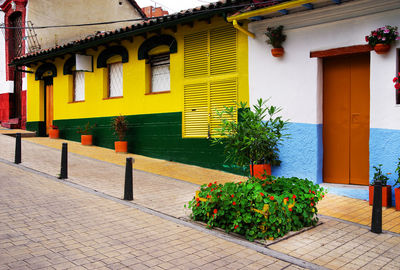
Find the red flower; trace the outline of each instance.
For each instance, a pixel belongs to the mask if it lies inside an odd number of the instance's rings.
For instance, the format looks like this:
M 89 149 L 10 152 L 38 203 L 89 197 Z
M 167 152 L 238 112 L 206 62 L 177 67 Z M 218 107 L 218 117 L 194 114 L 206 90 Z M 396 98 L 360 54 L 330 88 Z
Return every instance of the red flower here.
M 216 209 L 214 209 L 213 213 L 214 211 L 214 214 L 217 214 L 218 210 Z
M 313 197 L 311 198 L 310 199 L 310 200 L 314 200 L 314 197 Z
M 213 189 L 211 189 L 211 192 L 215 190 Z
M 312 206 L 314 206 L 314 203 L 309 204 Z
M 292 208 L 287 209 L 290 211 L 292 211 Z
M 243 183 L 241 182 L 240 180 L 239 184 Z
M 311 193 L 311 190 L 309 190 L 309 193 Z
M 368 36 L 365 36 L 365 41 L 368 42 L 369 41 Z
M 396 76 L 393 80 L 393 82 L 396 82 L 397 81 L 397 77 Z
M 199 198 L 196 198 L 196 201 L 199 202 Z
M 234 198 L 234 195 L 232 193 L 231 197 Z
M 236 204 L 235 200 L 233 203 L 232 201 L 232 205 L 236 205 Z
M 207 195 L 207 198 L 212 198 L 212 196 L 211 195 Z
M 211 187 L 212 185 L 212 183 L 210 183 L 209 182 L 208 187 Z
M 396 83 L 395 86 L 395 87 L 397 90 L 400 89 L 400 83 Z
M 235 225 L 234 227 L 235 231 L 238 227 L 238 225 Z
M 315 191 L 313 191 L 311 192 L 315 195 L 316 194 Z
M 261 191 L 260 194 L 261 196 L 265 196 L 264 195 Z
M 197 207 L 201 206 L 199 205 L 201 204 L 197 203 Z
M 274 196 L 270 196 L 270 200 L 274 200 Z
M 284 198 L 284 199 L 288 201 L 290 199 L 288 197 Z
M 215 181 L 214 184 L 217 184 L 217 181 Z
M 292 198 L 295 199 L 296 197 L 296 195 L 293 195 Z

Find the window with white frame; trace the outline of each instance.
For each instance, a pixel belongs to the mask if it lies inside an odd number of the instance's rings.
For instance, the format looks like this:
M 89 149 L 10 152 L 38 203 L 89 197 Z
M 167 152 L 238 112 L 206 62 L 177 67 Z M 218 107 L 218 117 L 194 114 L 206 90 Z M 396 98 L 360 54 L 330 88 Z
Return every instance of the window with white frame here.
M 84 101 L 85 99 L 85 85 L 84 72 L 80 71 L 74 71 L 73 74 L 73 80 L 74 92 L 73 101 Z
M 149 62 L 151 69 L 151 92 L 153 93 L 158 92 L 169 91 L 170 89 L 170 54 L 168 53 L 169 54 L 164 54 L 154 55 L 150 56 Z
M 123 67 L 121 62 L 117 63 L 108 64 L 108 79 L 109 93 L 109 97 L 122 97 L 123 95 Z

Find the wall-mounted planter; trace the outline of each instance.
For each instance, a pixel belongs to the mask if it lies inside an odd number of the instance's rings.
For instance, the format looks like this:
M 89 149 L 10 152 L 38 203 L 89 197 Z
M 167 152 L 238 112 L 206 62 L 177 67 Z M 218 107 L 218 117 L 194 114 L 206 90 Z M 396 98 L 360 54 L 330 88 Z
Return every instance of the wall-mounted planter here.
M 271 54 L 275 57 L 282 57 L 284 53 L 284 48 L 274 48 L 272 49 L 271 50 Z
M 389 52 L 390 50 L 390 44 L 376 44 L 374 48 L 375 52 L 378 54 L 385 54 Z
M 120 153 L 125 153 L 129 152 L 127 150 L 127 141 L 116 141 L 115 144 L 115 152 Z
M 49 129 L 49 138 L 54 139 L 58 139 L 59 137 L 59 130 L 57 129 Z
M 385 186 L 382 186 L 382 206 L 385 207 L 391 207 L 392 205 L 392 195 L 391 186 L 389 185 Z M 369 205 L 372 205 L 373 203 L 374 186 L 369 186 Z
M 81 144 L 84 145 L 88 146 L 92 145 L 93 139 L 93 135 L 81 135 Z
M 259 179 L 264 179 L 267 177 L 263 177 L 264 174 L 271 175 L 271 165 L 269 164 L 258 164 L 254 165 L 250 165 L 250 174 L 255 177 Z
M 397 211 L 400 211 L 400 188 L 396 188 L 394 189 L 395 193 L 395 207 Z

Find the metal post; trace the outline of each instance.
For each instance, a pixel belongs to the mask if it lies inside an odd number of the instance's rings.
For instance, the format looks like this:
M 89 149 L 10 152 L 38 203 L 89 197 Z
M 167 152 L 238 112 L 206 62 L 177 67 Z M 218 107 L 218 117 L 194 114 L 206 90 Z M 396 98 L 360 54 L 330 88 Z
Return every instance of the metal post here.
M 124 200 L 133 200 L 133 182 L 132 165 L 134 161 L 133 158 L 126 158 L 126 162 L 125 179 L 124 196 Z
M 15 164 L 20 164 L 21 162 L 21 133 L 17 133 L 16 136 L 15 154 Z
M 371 231 L 375 233 L 382 233 L 382 182 L 379 180 L 374 183 L 373 202 L 372 216 L 371 227 Z
M 67 179 L 68 177 L 68 157 L 68 152 L 67 143 L 63 143 L 62 146 L 61 166 L 60 179 Z

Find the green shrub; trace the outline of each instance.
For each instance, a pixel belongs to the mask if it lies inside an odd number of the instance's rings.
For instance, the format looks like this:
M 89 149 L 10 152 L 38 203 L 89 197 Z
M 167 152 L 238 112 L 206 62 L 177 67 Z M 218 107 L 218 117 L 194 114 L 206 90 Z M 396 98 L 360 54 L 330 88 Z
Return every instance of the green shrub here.
M 234 232 L 243 235 L 249 240 L 263 238 L 271 240 L 282 236 L 291 231 L 295 231 L 305 227 L 316 225 L 318 221 L 316 204 L 324 197 L 325 191 L 322 187 L 314 184 L 310 181 L 297 178 L 277 178 L 270 175 L 267 179 L 263 180 L 254 177 L 245 182 L 220 184 L 214 183 L 201 186 L 200 190 L 196 192 L 196 196 L 187 204 L 192 211 L 191 217 L 195 220 L 205 222 L 209 228 L 216 227 L 222 228 L 227 232 Z

